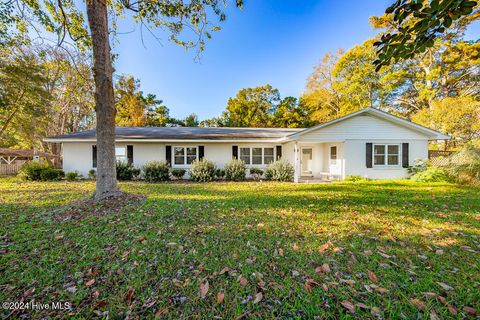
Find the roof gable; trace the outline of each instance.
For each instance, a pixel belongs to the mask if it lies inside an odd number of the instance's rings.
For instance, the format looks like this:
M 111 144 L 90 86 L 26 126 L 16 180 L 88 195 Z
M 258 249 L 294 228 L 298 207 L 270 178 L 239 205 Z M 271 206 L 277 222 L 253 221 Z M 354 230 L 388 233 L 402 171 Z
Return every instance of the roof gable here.
M 374 108 L 369 107 L 336 119 L 289 135 L 286 139 L 288 141 L 315 135 L 314 132 L 321 136 L 322 134 L 327 135 L 336 131 L 339 139 L 343 135 L 352 138 L 360 138 L 366 133 L 361 131 L 366 125 L 370 125 L 372 130 L 370 134 L 374 133 L 379 135 L 384 138 L 392 138 L 384 135 L 401 135 L 401 138 L 406 138 L 405 134 L 411 138 L 427 138 L 431 140 L 451 139 L 449 136 L 398 117 Z M 371 119 L 377 119 L 377 123 L 370 121 L 362 127 L 355 127 L 355 123 L 361 123 L 357 120 L 352 120 L 360 116 L 368 116 Z M 334 129 L 331 127 L 340 127 Z M 374 138 L 364 136 L 366 138 Z M 366 117 L 364 119 L 369 119 Z

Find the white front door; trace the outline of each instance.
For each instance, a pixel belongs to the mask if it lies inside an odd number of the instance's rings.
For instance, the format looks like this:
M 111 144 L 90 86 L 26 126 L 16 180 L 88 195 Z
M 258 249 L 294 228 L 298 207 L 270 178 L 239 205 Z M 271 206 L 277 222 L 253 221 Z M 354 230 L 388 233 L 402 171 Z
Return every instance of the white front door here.
M 304 176 L 311 176 L 312 174 L 313 154 L 312 148 L 301 147 L 301 175 Z
M 331 145 L 329 148 L 329 171 L 331 175 L 337 175 L 341 174 L 341 170 L 340 161 L 338 155 L 338 146 L 336 145 Z

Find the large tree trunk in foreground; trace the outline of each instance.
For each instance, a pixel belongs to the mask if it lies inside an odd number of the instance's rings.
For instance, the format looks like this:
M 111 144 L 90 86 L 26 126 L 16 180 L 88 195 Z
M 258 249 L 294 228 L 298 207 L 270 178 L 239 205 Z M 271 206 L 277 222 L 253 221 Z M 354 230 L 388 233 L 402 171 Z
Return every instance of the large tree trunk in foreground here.
M 106 0 L 86 0 L 87 12 L 93 47 L 94 64 L 93 69 L 95 84 L 96 120 L 97 146 L 97 177 L 95 197 L 98 200 L 118 191 L 117 190 L 115 151 L 115 115 L 114 98 L 112 76 L 113 71 L 109 41 L 107 10 Z

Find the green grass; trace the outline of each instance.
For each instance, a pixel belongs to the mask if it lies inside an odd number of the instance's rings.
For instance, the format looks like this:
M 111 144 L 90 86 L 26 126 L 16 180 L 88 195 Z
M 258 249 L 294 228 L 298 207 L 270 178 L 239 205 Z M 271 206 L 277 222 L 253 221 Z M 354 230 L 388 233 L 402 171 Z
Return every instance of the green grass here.
M 430 185 L 405 181 L 379 181 L 317 184 L 263 183 L 149 184 L 140 182 L 120 183 L 122 191 L 145 195 L 148 199 L 140 205 L 131 205 L 114 216 L 96 216 L 58 222 L 54 209 L 89 196 L 94 188 L 93 182 L 61 182 L 41 183 L 23 182 L 13 178 L 1 178 L 0 183 L 0 216 L 2 221 L 0 235 L 0 301 L 19 301 L 27 290 L 35 288 L 34 293 L 24 299 L 47 303 L 54 301 L 72 302 L 72 311 L 26 310 L 23 315 L 34 318 L 49 317 L 104 318 L 152 318 L 156 315 L 173 319 L 196 318 L 348 318 L 353 317 L 423 319 L 461 318 L 470 315 L 463 307 L 480 308 L 480 189 L 440 183 Z M 364 304 L 367 308 L 356 306 L 353 315 L 341 304 L 345 301 Z M 205 298 L 199 296 L 199 283 L 208 280 L 209 288 Z M 328 264 L 331 273 L 314 272 L 322 264 Z M 217 304 L 217 292 L 225 292 L 224 302 Z M 246 287 L 238 283 L 240 275 L 248 280 Z M 304 284 L 310 280 L 315 281 L 310 292 Z M 263 299 L 257 303 L 253 301 L 257 293 L 262 293 Z M 370 270 L 379 279 L 375 284 L 369 276 Z M 458 311 L 455 317 L 449 310 L 448 305 Z M 438 282 L 453 287 L 446 291 Z M 11 313 L 7 310 L 0 310 L 2 317 Z M 219 274 L 223 268 L 231 268 L 230 272 Z M 17 311 L 12 318 L 23 314 Z

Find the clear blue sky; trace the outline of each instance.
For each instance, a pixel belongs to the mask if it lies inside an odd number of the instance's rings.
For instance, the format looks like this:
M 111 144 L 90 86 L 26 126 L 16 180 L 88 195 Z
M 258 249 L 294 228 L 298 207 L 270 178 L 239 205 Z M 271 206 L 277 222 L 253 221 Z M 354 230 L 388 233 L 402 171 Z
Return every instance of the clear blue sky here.
M 206 49 L 201 55 L 201 62 L 195 62 L 195 50 L 188 51 L 164 39 L 161 44 L 144 30 L 143 35 L 143 42 L 138 28 L 127 22 L 120 21 L 119 32 L 135 31 L 131 33 L 118 35 L 118 42 L 112 50 L 120 56 L 115 64 L 117 74 L 125 73 L 130 74 L 141 80 L 141 89 L 146 93 L 155 93 L 169 108 L 172 116 L 182 118 L 193 112 L 203 119 L 219 115 L 225 108 L 228 98 L 234 96 L 239 89 L 268 84 L 279 89 L 282 96 L 299 96 L 304 89 L 306 79 L 314 67 L 327 52 L 340 48 L 347 49 L 377 34 L 369 25 L 368 18 L 373 15 L 381 15 L 392 1 L 380 0 L 349 1 L 277 0 L 246 0 L 243 11 L 232 7 L 227 9 L 227 21 L 221 24 L 222 30 L 214 34 L 213 39 L 207 42 Z M 480 27 L 478 23 L 468 33 L 469 38 L 478 38 L 480 34 Z

